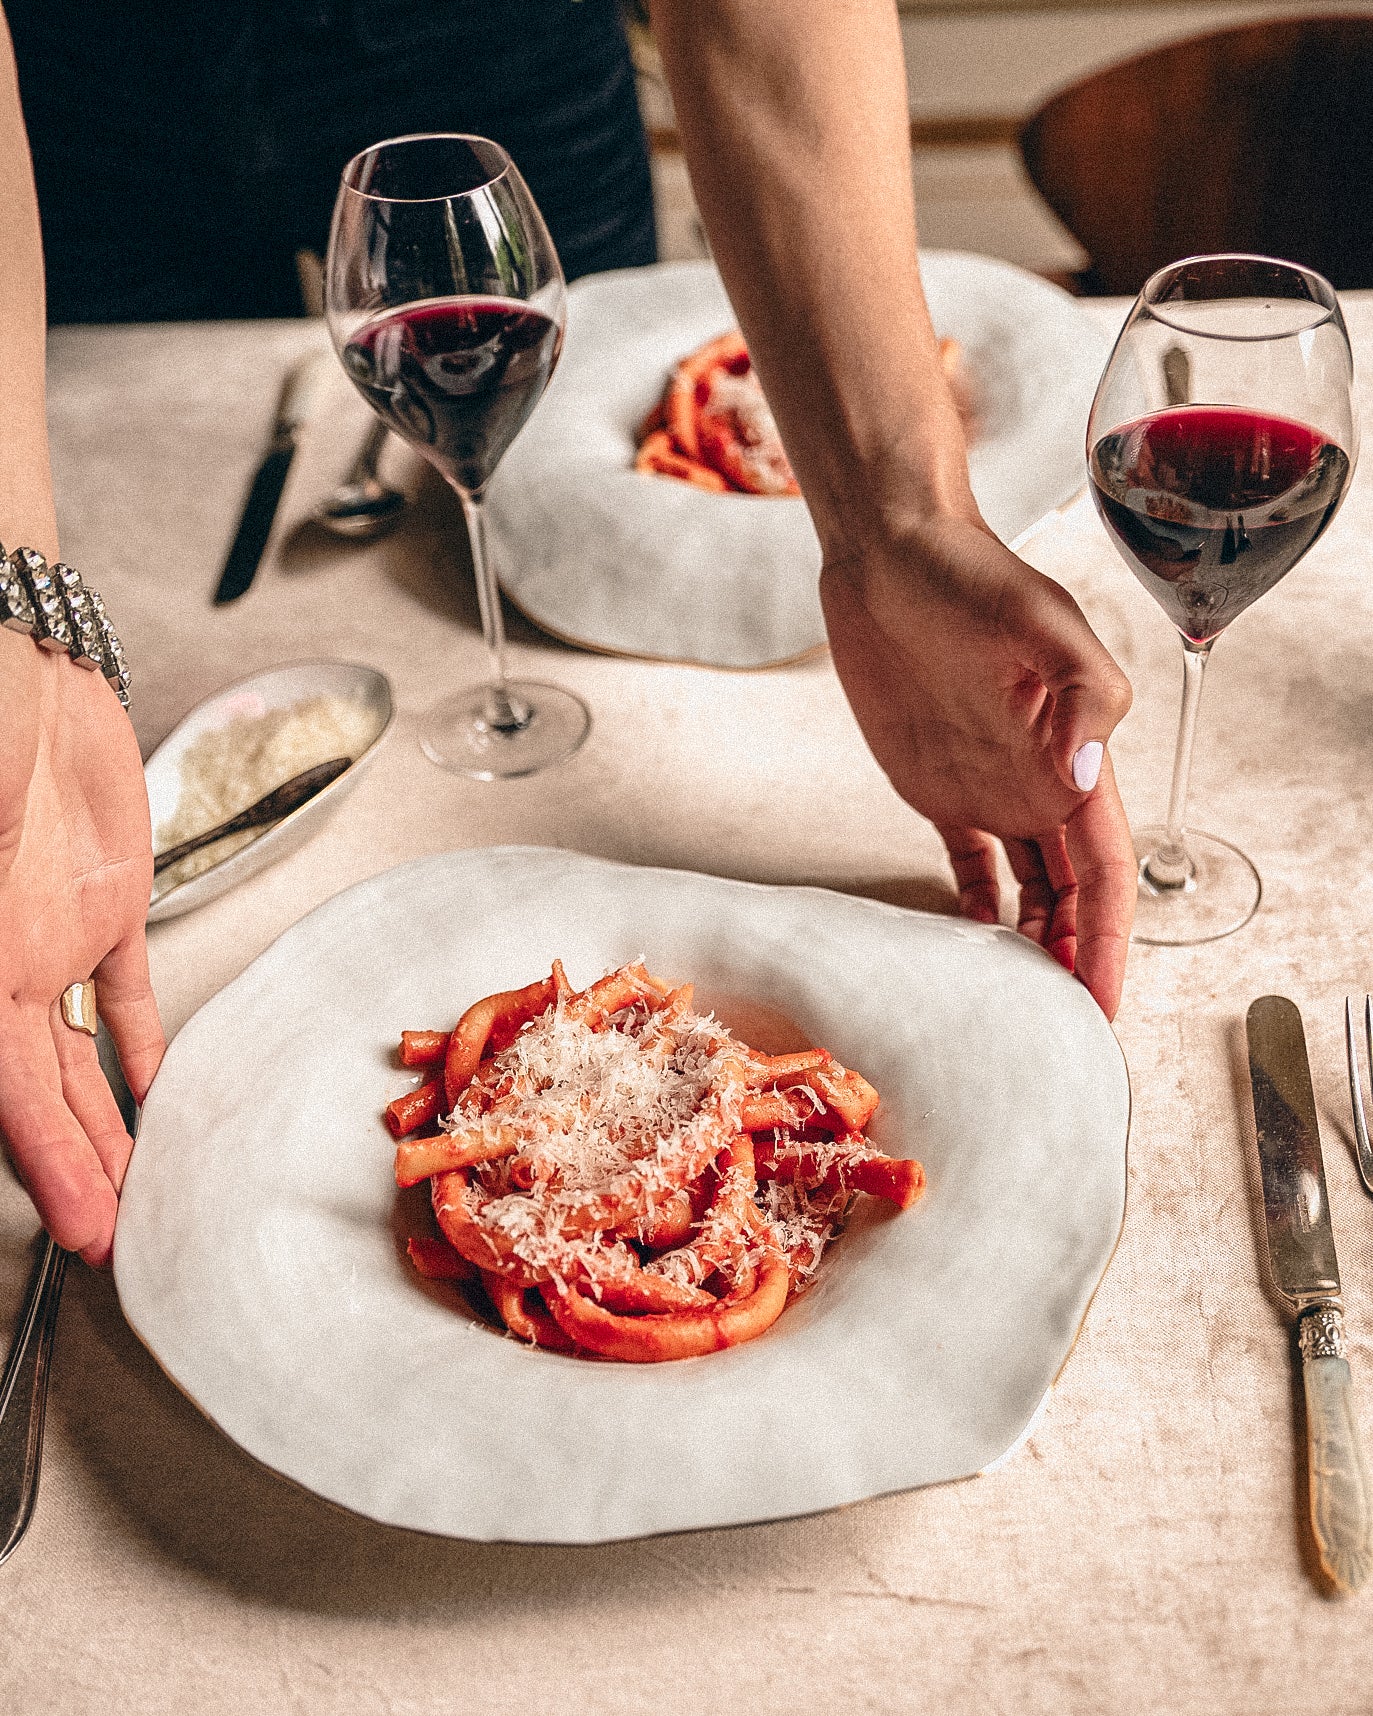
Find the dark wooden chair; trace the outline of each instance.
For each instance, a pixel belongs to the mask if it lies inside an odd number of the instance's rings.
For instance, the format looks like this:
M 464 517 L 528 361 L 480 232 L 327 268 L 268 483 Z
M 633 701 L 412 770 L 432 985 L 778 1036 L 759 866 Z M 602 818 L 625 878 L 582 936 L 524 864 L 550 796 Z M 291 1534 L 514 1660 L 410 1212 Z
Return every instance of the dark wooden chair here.
M 1094 74 L 1051 97 L 1021 130 L 1020 149 L 1031 180 L 1092 258 L 1080 284 L 1085 291 L 1134 294 L 1155 269 L 1189 254 L 1236 249 L 1277 255 L 1317 269 L 1343 288 L 1373 286 L 1373 16 L 1335 16 L 1248 25 L 1167 46 Z

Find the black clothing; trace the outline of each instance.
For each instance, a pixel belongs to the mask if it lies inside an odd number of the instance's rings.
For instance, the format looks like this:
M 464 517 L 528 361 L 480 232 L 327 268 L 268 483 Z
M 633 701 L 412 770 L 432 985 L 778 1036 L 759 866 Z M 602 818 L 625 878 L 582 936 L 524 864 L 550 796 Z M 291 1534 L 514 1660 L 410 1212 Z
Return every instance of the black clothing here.
M 9 0 L 8 7 L 44 231 L 50 322 L 148 320 L 300 314 L 294 254 L 303 247 L 323 255 L 341 168 L 354 153 L 388 136 L 420 131 L 470 131 L 494 138 L 510 152 L 545 215 L 567 275 L 652 262 L 656 257 L 647 153 L 628 49 L 614 0 L 157 0 Z

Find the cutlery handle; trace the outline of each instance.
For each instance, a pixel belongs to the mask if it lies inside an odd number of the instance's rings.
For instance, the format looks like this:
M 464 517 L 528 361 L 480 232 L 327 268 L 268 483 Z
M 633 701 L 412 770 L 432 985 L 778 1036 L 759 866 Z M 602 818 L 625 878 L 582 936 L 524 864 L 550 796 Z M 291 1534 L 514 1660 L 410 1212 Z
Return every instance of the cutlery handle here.
M 0 1563 L 16 1548 L 31 1519 L 39 1481 L 50 1352 L 68 1254 L 47 1239 L 34 1275 L 0 1384 Z
M 1347 1359 L 1342 1313 L 1338 1306 L 1325 1304 L 1303 1313 L 1298 1326 L 1305 1394 L 1311 1523 L 1322 1566 L 1337 1591 L 1351 1592 L 1359 1587 L 1373 1568 L 1373 1547 L 1370 1543 L 1369 1486 L 1353 1404 L 1352 1379 Z
M 241 813 L 226 821 L 155 854 L 154 865 L 155 876 L 196 852 L 231 836 L 265 825 L 267 820 L 280 820 L 287 812 L 273 819 L 265 819 L 255 814 L 256 807 L 251 807 L 249 811 Z
M 351 766 L 352 757 L 337 757 L 301 772 L 275 788 L 234 816 L 154 855 L 154 876 L 195 852 L 230 836 L 280 821 L 329 785 Z

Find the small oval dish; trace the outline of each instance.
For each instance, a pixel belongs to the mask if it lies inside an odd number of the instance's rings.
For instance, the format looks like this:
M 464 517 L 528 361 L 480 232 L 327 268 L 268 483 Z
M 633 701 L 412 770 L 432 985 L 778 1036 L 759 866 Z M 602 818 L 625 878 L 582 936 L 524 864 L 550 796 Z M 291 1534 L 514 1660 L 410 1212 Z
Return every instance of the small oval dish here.
M 194 745 L 240 721 L 248 722 L 321 699 L 341 699 L 357 706 L 362 742 L 349 766 L 339 777 L 294 811 L 196 875 L 154 893 L 148 914 L 150 924 L 173 917 L 205 904 L 297 848 L 312 835 L 355 783 L 394 719 L 390 681 L 380 671 L 358 664 L 329 659 L 292 663 L 251 676 L 221 690 L 192 709 L 149 756 L 144 766 L 156 850 L 163 845 L 157 833 L 173 819 L 184 789 L 183 763 Z M 269 782 L 244 801 L 249 803 L 278 783 Z

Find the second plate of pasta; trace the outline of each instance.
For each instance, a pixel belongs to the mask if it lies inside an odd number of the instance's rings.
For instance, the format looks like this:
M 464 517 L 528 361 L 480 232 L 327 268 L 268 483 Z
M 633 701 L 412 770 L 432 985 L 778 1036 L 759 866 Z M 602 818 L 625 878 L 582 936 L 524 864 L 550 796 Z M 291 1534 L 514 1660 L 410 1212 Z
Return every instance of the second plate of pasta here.
M 825 635 L 817 588 L 821 552 L 803 499 L 707 492 L 633 469 L 639 430 L 678 361 L 731 326 L 735 317 L 713 263 L 692 261 L 585 277 L 570 287 L 565 348 L 548 392 L 502 462 L 490 488 L 488 515 L 495 566 L 506 594 L 539 626 L 571 642 L 616 653 L 731 668 L 756 668 L 790 660 L 823 646 Z M 981 256 L 933 251 L 922 255 L 922 273 L 936 331 L 958 342 L 977 422 L 968 460 L 974 494 L 989 525 L 1007 541 L 1083 486 L 1085 422 L 1110 342 L 1066 292 L 1009 264 Z

